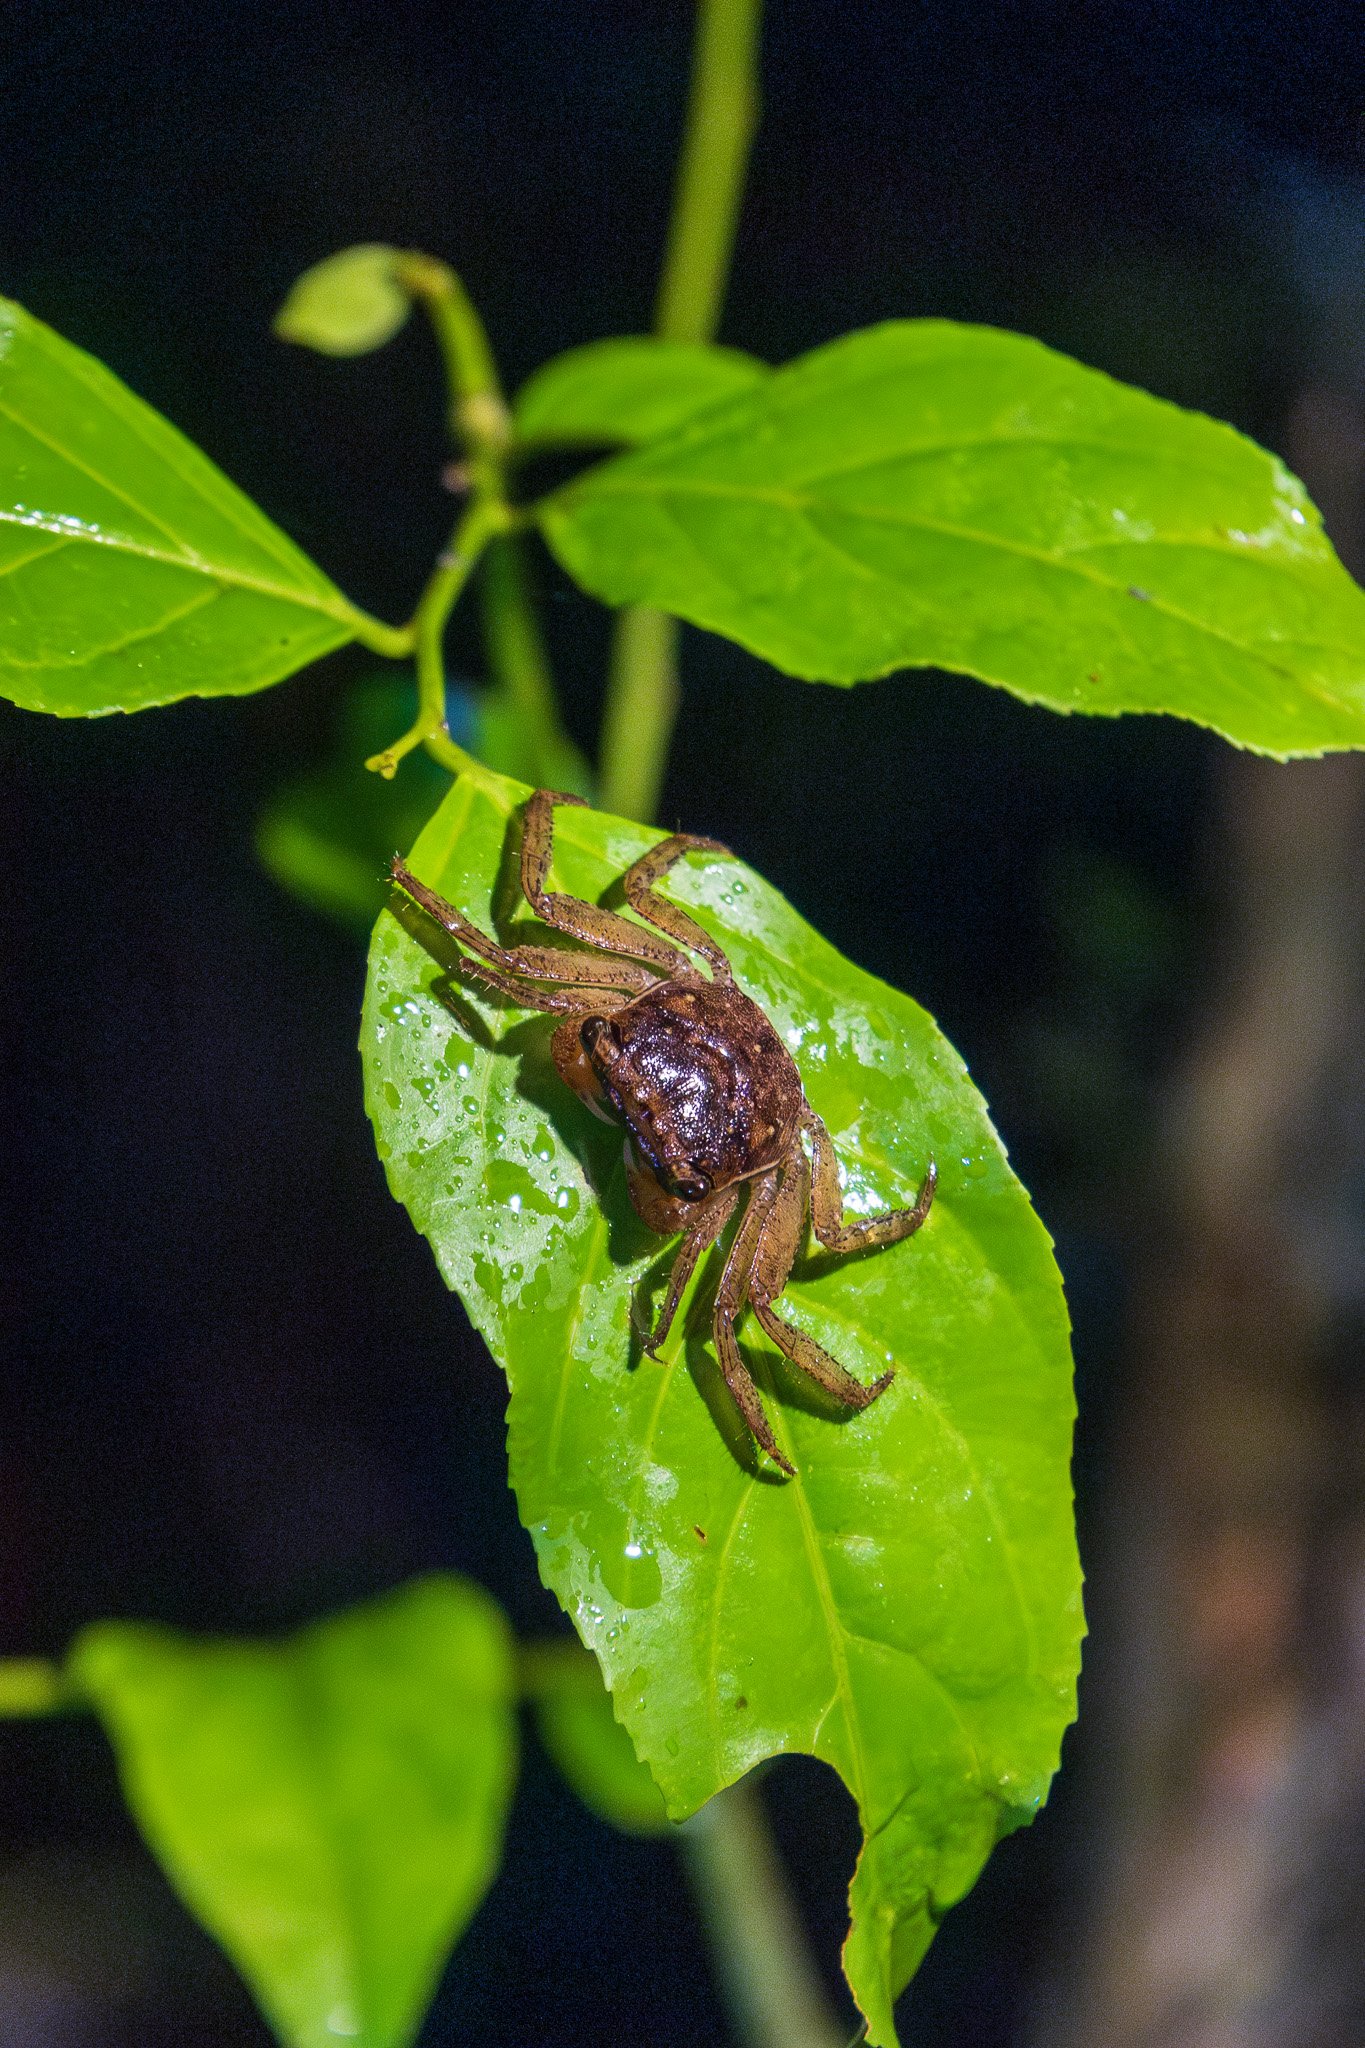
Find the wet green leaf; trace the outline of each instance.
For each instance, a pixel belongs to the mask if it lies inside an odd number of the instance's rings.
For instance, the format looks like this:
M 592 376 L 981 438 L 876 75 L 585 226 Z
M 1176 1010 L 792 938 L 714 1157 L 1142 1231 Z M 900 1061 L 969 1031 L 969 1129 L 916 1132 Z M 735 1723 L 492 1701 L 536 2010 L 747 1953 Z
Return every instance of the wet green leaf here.
M 273 323 L 274 332 L 282 339 L 337 357 L 351 357 L 371 352 L 388 342 L 402 327 L 411 313 L 411 299 L 399 281 L 395 270 L 403 252 L 384 244 L 366 244 L 347 247 L 312 266 L 294 282 Z
M 633 445 L 662 437 L 705 409 L 754 388 L 770 374 L 765 364 L 739 351 L 708 344 L 668 341 L 644 337 L 622 337 L 591 343 L 558 356 L 534 374 L 518 393 L 514 407 L 514 424 L 519 440 L 526 444 L 575 445 L 622 443 Z
M 333 2048 L 340 2038 L 367 2048 L 401 2048 L 415 2033 L 448 1951 L 479 1904 L 496 1870 L 515 1765 L 514 1673 L 504 1620 L 489 1596 L 454 1577 L 434 1577 L 303 1631 L 280 1644 L 198 1641 L 150 1625 L 100 1624 L 84 1632 L 71 1653 L 70 1676 L 100 1713 L 117 1753 L 125 1794 L 148 1842 L 185 1902 L 232 1956 L 286 2048 Z
M 589 1808 L 609 1824 L 630 1834 L 665 1835 L 674 1831 L 657 1783 L 637 1756 L 630 1737 L 617 1720 L 597 1664 L 580 1651 L 568 1655 L 558 1644 L 523 1653 L 523 1681 L 534 1707 L 537 1730 L 545 1747 L 572 1788 Z
M 390 1181 L 510 1378 L 510 1473 L 545 1576 L 599 1658 L 621 1717 L 679 1819 L 768 1754 L 799 1749 L 826 1759 L 856 1796 L 867 1841 L 853 1886 L 847 1971 L 878 2043 L 892 2042 L 891 2000 L 911 1974 L 942 1910 L 970 1886 L 996 1837 L 1031 1817 L 1045 1794 L 1073 1706 L 1081 1617 L 1068 1465 L 1073 1409 L 1066 1317 L 1050 1247 L 959 1059 L 918 1005 L 844 961 L 768 884 L 738 862 L 694 858 L 670 887 L 728 946 L 739 978 L 780 1028 L 838 1148 L 851 1210 L 910 1201 L 932 1154 L 941 1191 L 925 1230 L 899 1246 L 854 1260 L 807 1259 L 783 1297 L 792 1315 L 865 1380 L 895 1363 L 892 1388 L 862 1415 L 835 1420 L 785 1374 L 749 1322 L 742 1336 L 799 1479 L 759 1471 L 718 1378 L 705 1320 L 714 1260 L 661 1365 L 641 1357 L 631 1338 L 631 1296 L 646 1282 L 655 1300 L 669 1253 L 632 1215 L 615 1134 L 594 1120 L 557 1078 L 548 1059 L 549 1022 L 446 988 L 437 959 L 389 912 L 376 926 L 362 1032 L 367 1100 Z M 525 791 L 491 776 L 463 776 L 416 844 L 415 871 L 478 921 L 517 925 L 508 818 Z M 559 817 L 557 885 L 596 898 L 657 835 L 617 819 L 578 809 Z
M 924 664 L 962 671 L 1064 712 L 1175 712 L 1260 751 L 1286 756 L 1365 745 L 1365 596 L 1337 561 L 1303 488 L 1276 459 L 1225 425 L 1149 397 L 1017 335 L 937 321 L 886 323 L 817 350 L 668 439 L 594 467 L 539 508 L 547 539 L 569 573 L 607 603 L 649 603 L 728 636 L 797 676 L 844 683 Z
M 0 693 L 27 707 L 71 716 L 130 710 L 194 695 L 241 694 L 269 685 L 355 636 L 356 612 L 317 567 L 190 442 L 93 359 L 12 302 L 0 300 Z

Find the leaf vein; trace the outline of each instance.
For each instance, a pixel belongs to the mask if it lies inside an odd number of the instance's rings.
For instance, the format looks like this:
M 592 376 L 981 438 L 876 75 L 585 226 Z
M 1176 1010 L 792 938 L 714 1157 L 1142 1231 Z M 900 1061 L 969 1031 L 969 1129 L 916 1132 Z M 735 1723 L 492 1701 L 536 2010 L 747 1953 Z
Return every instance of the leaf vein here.
M 135 540 L 128 536 L 85 530 L 73 531 L 54 515 L 20 516 L 9 510 L 0 509 L 0 523 L 44 531 L 68 542 L 106 548 L 200 576 L 229 587 L 242 589 L 325 615 L 350 628 L 351 613 L 343 598 L 336 602 L 325 601 L 320 593 L 280 586 L 233 567 L 210 562 L 197 555 L 168 551 Z

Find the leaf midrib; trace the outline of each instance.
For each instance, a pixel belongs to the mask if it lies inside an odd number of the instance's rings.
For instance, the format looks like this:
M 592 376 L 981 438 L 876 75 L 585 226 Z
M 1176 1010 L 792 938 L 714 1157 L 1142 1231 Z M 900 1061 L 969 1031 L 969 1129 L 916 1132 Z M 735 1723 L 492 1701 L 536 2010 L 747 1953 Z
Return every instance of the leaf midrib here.
M 284 567 L 297 566 L 298 554 L 293 543 L 220 473 L 164 419 L 98 363 L 19 309 L 29 342 L 59 376 L 67 376 L 95 395 L 96 402 L 133 434 L 154 461 L 159 462 L 215 516 L 226 517 L 246 542 L 264 550 Z M 184 537 L 69 447 L 52 439 L 8 401 L 0 398 L 0 409 L 19 429 L 106 491 L 183 547 Z M 220 488 L 211 494 L 198 467 L 206 467 Z M 180 458 L 189 453 L 190 467 Z
M 83 529 L 74 531 L 54 515 L 18 516 L 10 510 L 0 509 L 0 523 L 47 533 L 68 544 L 101 547 L 197 575 L 219 585 L 221 590 L 241 589 L 323 615 L 354 632 L 352 611 L 338 592 L 332 599 L 304 587 L 284 587 L 236 568 L 210 562 L 198 554 L 161 549 L 125 536 Z M 0 567 L 0 576 L 17 572 L 53 551 L 49 550 L 39 557 L 30 556 L 17 564 Z
M 899 530 L 925 532 L 992 553 L 1016 556 L 1063 576 L 1076 577 L 1114 596 L 1128 596 L 1130 586 L 1064 554 L 1043 550 L 1013 539 L 917 514 L 913 515 L 887 508 L 856 507 L 774 487 L 711 485 L 676 479 L 663 484 L 613 482 L 593 485 L 592 496 L 638 497 L 659 502 L 674 497 L 766 504 L 799 515 L 820 543 L 844 554 L 814 522 L 813 513 Z M 1184 611 L 1153 592 L 1144 600 L 1148 608 L 1199 635 L 1229 647 L 1281 680 L 1297 685 L 1335 711 L 1344 708 L 1340 701 L 1324 692 L 1316 682 L 1271 659 L 1263 649 Z M 861 573 L 880 584 L 898 590 L 895 580 L 859 561 Z M 756 602 L 732 584 L 733 595 L 741 601 Z M 591 502 L 586 489 L 573 494 L 579 503 Z M 703 554 L 713 574 L 715 564 Z
M 822 1617 L 836 1692 L 815 1723 L 811 1745 L 816 1754 L 833 1704 L 843 1704 L 852 1791 L 865 1818 L 868 1814 L 866 1755 L 856 1697 L 846 1653 L 848 1641 L 863 1641 L 913 1662 L 943 1699 L 961 1738 L 979 1786 L 988 1787 L 978 1750 L 958 1703 L 943 1677 L 914 1649 L 865 1637 L 845 1623 L 834 1594 L 809 1498 L 799 1477 L 790 1488 L 811 1583 Z M 995 1500 L 963 1435 L 920 1381 L 913 1383 L 946 1435 L 957 1444 L 999 1540 L 1028 1653 L 1030 1676 L 1038 1670 L 1037 1632 L 1018 1577 L 1017 1561 Z M 547 1449 L 547 1477 L 555 1471 L 572 1367 L 574 1338 L 585 1314 L 589 1290 L 597 1275 L 597 1248 L 606 1213 L 596 1195 L 594 1249 L 578 1269 Z M 709 1598 L 710 1699 L 716 1773 L 723 1776 L 718 1711 L 719 1644 L 724 1582 L 735 1537 L 745 1518 L 756 1482 L 746 1474 L 720 1554 Z M 451 821 L 439 862 L 444 867 L 467 824 L 475 792 L 501 817 L 509 819 L 515 806 L 496 785 L 470 775 L 468 796 Z M 638 1505 L 658 1423 L 672 1383 L 679 1353 L 666 1362 L 630 1484 L 628 1504 Z M 837 1008 L 848 1001 L 848 992 L 838 990 L 804 962 L 794 970 L 763 941 L 747 930 L 737 935 L 783 972 L 823 992 Z M 603 865 L 599 850 L 575 833 L 570 809 L 556 816 L 556 839 L 588 857 L 595 867 Z M 780 1403 L 773 1403 L 774 1426 L 785 1451 L 792 1452 L 791 1435 Z M 832 1319 L 866 1337 L 847 1317 L 833 1309 Z M 686 902 L 679 906 L 712 915 L 710 904 Z M 1005 1293 L 1018 1311 L 1015 1291 L 1001 1275 Z M 860 1142 L 860 1153 L 873 1153 L 886 1165 L 885 1155 Z M 491 1075 L 496 1049 L 488 1055 L 487 1074 Z M 719 935 L 723 943 L 733 936 L 722 928 Z M 481 1105 L 480 1128 L 487 1123 Z

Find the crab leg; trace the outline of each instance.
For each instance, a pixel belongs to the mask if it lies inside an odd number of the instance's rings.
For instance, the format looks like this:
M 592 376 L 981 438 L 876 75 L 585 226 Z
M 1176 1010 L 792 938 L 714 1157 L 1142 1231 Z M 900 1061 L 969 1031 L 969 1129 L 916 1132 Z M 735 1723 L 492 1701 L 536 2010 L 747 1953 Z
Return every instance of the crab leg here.
M 741 1190 L 738 1184 L 720 1191 L 703 1203 L 697 1220 L 684 1239 L 671 1269 L 666 1297 L 652 1332 L 640 1329 L 641 1343 L 651 1357 L 657 1357 L 658 1349 L 667 1337 L 683 1293 L 702 1254 L 721 1236 L 737 1205 Z
M 749 1430 L 765 1452 L 787 1474 L 795 1477 L 795 1468 L 778 1447 L 755 1384 L 743 1360 L 735 1334 L 735 1323 L 744 1306 L 761 1234 L 778 1189 L 778 1174 L 774 1169 L 752 1184 L 747 1208 L 727 1258 L 717 1290 L 713 1315 L 713 1336 L 722 1374 Z
M 680 859 L 692 852 L 710 852 L 729 856 L 729 849 L 716 840 L 689 834 L 677 834 L 665 839 L 634 863 L 623 878 L 622 887 L 626 902 L 641 916 L 707 961 L 719 981 L 730 982 L 733 978 L 728 956 L 691 916 L 675 904 L 653 893 L 653 886 Z
M 540 789 L 529 799 L 526 810 L 521 853 L 521 884 L 527 900 L 545 922 L 599 950 L 622 954 L 632 961 L 648 961 L 670 978 L 696 982 L 699 974 L 686 955 L 656 938 L 654 934 L 629 919 L 573 896 L 545 891 L 552 857 L 554 807 L 561 804 L 582 805 L 582 798 Z
M 412 874 L 401 860 L 395 857 L 391 870 L 392 879 L 447 933 L 502 974 L 586 987 L 642 993 L 657 984 L 657 978 L 647 967 L 632 961 L 609 961 L 556 948 L 531 945 L 508 948 L 499 945 L 455 907 Z M 492 976 L 483 976 L 491 985 L 498 986 Z
M 937 1166 L 931 1160 L 914 1206 L 866 1217 L 845 1226 L 842 1221 L 842 1200 L 836 1155 L 827 1129 L 813 1111 L 807 1110 L 804 1126 L 811 1138 L 813 1153 L 813 1179 L 811 1195 L 811 1220 L 816 1235 L 822 1245 L 841 1254 L 894 1244 L 913 1234 L 924 1223 L 932 1204 L 937 1183 Z
M 822 1345 L 775 1313 L 770 1304 L 784 1289 L 799 1250 L 807 1218 L 810 1190 L 810 1171 L 798 1141 L 783 1168 L 781 1186 L 760 1231 L 749 1288 L 749 1300 L 757 1320 L 781 1352 L 812 1379 L 832 1399 L 854 1411 L 867 1407 L 890 1383 L 895 1373 L 889 1369 L 868 1387 L 852 1376 Z

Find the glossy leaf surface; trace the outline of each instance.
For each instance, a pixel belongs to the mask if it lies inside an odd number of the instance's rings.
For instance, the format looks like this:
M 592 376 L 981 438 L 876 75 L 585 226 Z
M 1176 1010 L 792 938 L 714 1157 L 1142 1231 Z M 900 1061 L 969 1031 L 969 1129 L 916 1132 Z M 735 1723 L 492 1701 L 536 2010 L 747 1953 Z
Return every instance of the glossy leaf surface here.
M 186 1903 L 231 1954 L 286 2048 L 331 2048 L 341 2038 L 365 2048 L 398 2048 L 413 2038 L 448 1951 L 480 1901 L 497 1868 L 515 1761 L 512 1655 L 501 1613 L 478 1588 L 449 1577 L 428 1579 L 275 1644 L 196 1641 L 149 1625 L 102 1624 L 86 1631 L 71 1653 L 71 1677 L 99 1711 L 114 1744 L 128 1802 L 155 1854 Z
M 756 387 L 770 375 L 766 365 L 739 351 L 707 344 L 665 341 L 644 337 L 622 337 L 589 344 L 558 356 L 533 375 L 517 394 L 513 420 L 519 439 L 528 444 L 576 445 L 620 442 L 633 445 L 660 438 L 700 412 Z
M 354 636 L 357 614 L 321 571 L 187 439 L 102 366 L 15 304 L 0 300 L 0 692 L 21 705 L 62 715 L 91 715 L 164 703 L 192 695 L 240 694 L 271 684 Z
M 591 469 L 541 506 L 543 528 L 563 566 L 609 604 L 645 602 L 728 636 L 794 675 L 846 683 L 921 664 L 962 671 L 1061 711 L 1178 713 L 1249 747 L 1284 756 L 1365 745 L 1365 597 L 1336 559 L 1303 488 L 1276 459 L 1226 426 L 1152 398 L 1026 339 L 995 330 L 927 320 L 872 327 L 797 360 L 730 405 L 660 441 Z
M 411 313 L 411 300 L 398 280 L 395 268 L 402 252 L 385 244 L 363 244 L 343 249 L 313 265 L 296 280 L 273 322 L 274 332 L 282 339 L 338 358 L 366 354 L 387 343 L 402 327 Z
M 510 1474 L 544 1574 L 600 1661 L 620 1715 L 678 1819 L 770 1754 L 805 1750 L 829 1761 L 857 1799 L 867 1840 L 854 1883 L 847 1973 L 879 2043 L 894 2040 L 890 2002 L 915 1968 L 941 1911 L 969 1887 L 996 1837 L 1031 1817 L 1044 1796 L 1073 1707 L 1081 1618 L 1068 1465 L 1073 1408 L 1066 1317 L 1050 1248 L 958 1057 L 917 1004 L 844 961 L 769 885 L 739 863 L 708 855 L 669 886 L 728 947 L 739 979 L 781 1030 L 839 1150 L 847 1208 L 862 1212 L 911 1200 L 932 1154 L 942 1175 L 934 1213 L 916 1238 L 862 1259 L 806 1259 L 782 1298 L 788 1312 L 864 1380 L 895 1364 L 891 1389 L 861 1416 L 833 1418 L 785 1373 L 749 1321 L 741 1334 L 797 1480 L 760 1470 L 717 1375 L 706 1319 L 714 1260 L 659 1364 L 641 1356 L 631 1332 L 631 1299 L 644 1284 L 655 1303 L 670 1254 L 636 1219 L 625 1194 L 620 1134 L 598 1124 L 559 1081 L 548 1059 L 549 1020 L 444 988 L 439 937 L 412 912 L 377 924 L 362 1031 L 368 1104 L 389 1179 L 510 1378 Z M 411 862 L 422 878 L 487 928 L 495 902 L 504 933 L 525 925 L 513 889 L 518 785 L 464 775 L 418 841 Z M 578 809 L 558 816 L 554 885 L 597 898 L 658 835 L 620 820 Z

